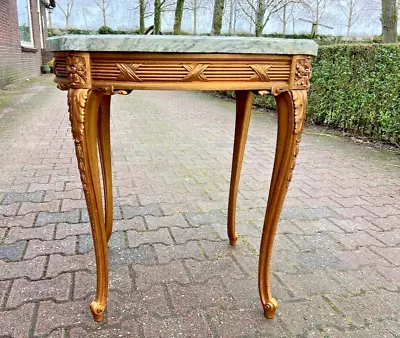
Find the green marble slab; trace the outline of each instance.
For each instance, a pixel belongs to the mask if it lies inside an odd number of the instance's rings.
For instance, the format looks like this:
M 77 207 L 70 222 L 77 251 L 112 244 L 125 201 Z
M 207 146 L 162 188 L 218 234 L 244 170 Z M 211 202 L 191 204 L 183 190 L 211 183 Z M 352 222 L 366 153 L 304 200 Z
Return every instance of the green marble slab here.
M 62 51 L 117 52 L 184 53 L 246 54 L 262 54 L 295 55 L 299 54 L 317 56 L 318 45 L 313 40 L 297 39 L 260 38 L 250 37 L 225 37 L 203 36 L 184 36 L 128 35 L 65 35 L 67 36 L 54 37 L 47 39 L 48 49 L 53 52 Z

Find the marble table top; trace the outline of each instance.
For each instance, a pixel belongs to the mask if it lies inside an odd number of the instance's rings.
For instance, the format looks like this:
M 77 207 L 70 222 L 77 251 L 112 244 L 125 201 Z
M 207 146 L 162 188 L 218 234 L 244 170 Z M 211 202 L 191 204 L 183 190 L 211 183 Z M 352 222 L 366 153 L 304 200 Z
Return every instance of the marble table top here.
M 188 36 L 162 35 L 67 35 L 65 36 L 47 38 L 48 50 L 55 52 L 69 51 L 96 52 L 128 52 L 173 53 L 247 54 L 306 55 L 317 55 L 318 46 L 313 40 L 299 39 L 290 39 L 243 37 Z

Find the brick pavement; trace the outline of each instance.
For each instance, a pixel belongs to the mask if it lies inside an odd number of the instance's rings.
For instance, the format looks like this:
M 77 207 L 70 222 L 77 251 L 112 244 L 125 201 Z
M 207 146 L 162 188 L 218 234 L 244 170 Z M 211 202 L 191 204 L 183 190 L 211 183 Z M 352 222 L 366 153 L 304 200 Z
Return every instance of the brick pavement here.
M 65 94 L 55 89 L 49 77 L 32 87 L 21 90 L 18 105 L 7 110 L 0 120 L 0 336 L 9 337 L 335 337 L 400 337 L 400 160 L 396 155 L 358 145 L 306 127 L 294 176 L 282 215 L 274 248 L 272 282 L 273 291 L 280 304 L 275 320 L 263 319 L 257 291 L 257 253 L 274 152 L 276 123 L 273 114 L 253 113 L 240 187 L 237 218 L 240 237 L 236 248 L 229 247 L 226 234 L 226 213 L 233 139 L 234 105 L 201 93 L 183 92 L 134 92 L 128 97 L 113 97 L 112 131 L 115 207 L 114 233 L 110 243 L 110 292 L 108 310 L 102 324 L 93 322 L 88 307 L 94 294 L 95 266 L 87 214 L 84 205 L 69 127 Z M 33 95 L 25 96 L 27 90 L 33 90 Z

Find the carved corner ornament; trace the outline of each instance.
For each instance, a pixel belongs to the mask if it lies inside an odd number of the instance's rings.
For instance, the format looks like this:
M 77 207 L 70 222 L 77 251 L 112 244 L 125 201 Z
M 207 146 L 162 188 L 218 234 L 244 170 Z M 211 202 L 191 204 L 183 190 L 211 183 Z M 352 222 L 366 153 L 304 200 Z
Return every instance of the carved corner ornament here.
M 66 67 L 69 84 L 72 86 L 82 85 L 87 84 L 87 68 L 86 61 L 84 56 L 73 54 L 69 54 L 66 59 Z
M 68 95 L 68 102 L 69 106 L 70 120 L 72 128 L 72 132 L 75 143 L 79 143 L 82 141 L 84 130 L 85 111 L 88 95 L 89 89 L 70 89 Z
M 68 94 L 69 115 L 71 124 L 73 138 L 75 145 L 76 149 L 76 153 L 81 179 L 82 184 L 85 195 L 89 193 L 87 185 L 88 184 L 84 159 L 83 148 L 83 140 L 85 125 L 85 114 L 86 104 L 89 92 L 89 89 L 69 89 Z M 90 201 L 90 197 L 86 199 Z
M 300 58 L 296 60 L 296 66 L 294 78 L 294 85 L 303 87 L 307 90 L 309 90 L 310 86 L 310 80 L 312 72 L 311 71 L 311 57 L 303 57 L 305 58 Z

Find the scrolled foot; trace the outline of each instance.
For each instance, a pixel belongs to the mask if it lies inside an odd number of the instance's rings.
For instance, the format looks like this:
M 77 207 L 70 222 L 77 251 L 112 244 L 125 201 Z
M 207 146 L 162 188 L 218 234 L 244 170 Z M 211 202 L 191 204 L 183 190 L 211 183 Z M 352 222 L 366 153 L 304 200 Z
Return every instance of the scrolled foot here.
M 98 322 L 101 321 L 102 321 L 104 312 L 105 310 L 105 306 L 99 303 L 100 302 L 93 301 L 90 306 L 90 309 L 93 315 L 94 320 Z
M 238 238 L 238 233 L 237 235 L 236 231 L 233 237 L 233 238 L 230 239 L 230 244 L 231 246 L 235 246 L 236 244 L 236 242 Z
M 264 316 L 269 319 L 271 319 L 274 317 L 276 310 L 278 306 L 276 299 L 272 298 L 264 305 Z

